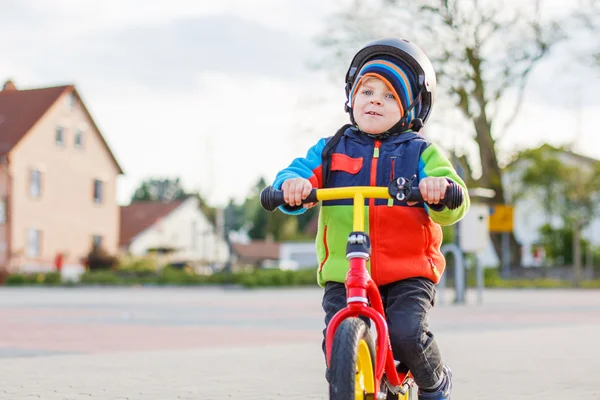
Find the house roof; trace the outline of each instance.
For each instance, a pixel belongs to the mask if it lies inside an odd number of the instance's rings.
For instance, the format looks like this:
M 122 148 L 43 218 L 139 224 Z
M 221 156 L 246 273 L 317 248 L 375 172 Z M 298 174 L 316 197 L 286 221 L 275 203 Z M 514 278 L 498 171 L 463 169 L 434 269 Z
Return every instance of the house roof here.
M 280 258 L 279 253 L 279 248 L 280 244 L 272 241 L 253 241 L 247 244 L 239 243 L 233 243 L 232 248 L 233 252 L 243 259 L 249 261 L 260 261 L 268 259 L 273 260 L 277 260 Z
M 120 207 L 120 228 L 119 245 L 129 245 L 134 237 L 145 230 L 149 228 L 158 221 L 168 215 L 180 206 L 184 200 L 177 200 L 179 201 L 166 202 L 152 201 L 134 202 L 127 206 Z
M 76 90 L 73 85 L 69 85 L 23 90 L 17 89 L 13 82 L 9 80 L 4 85 L 0 93 L 0 154 L 7 154 L 17 145 L 63 94 L 74 93 L 78 98 L 83 109 L 96 131 L 100 132 Z M 101 133 L 99 135 L 101 140 L 118 169 L 119 173 L 124 173 Z

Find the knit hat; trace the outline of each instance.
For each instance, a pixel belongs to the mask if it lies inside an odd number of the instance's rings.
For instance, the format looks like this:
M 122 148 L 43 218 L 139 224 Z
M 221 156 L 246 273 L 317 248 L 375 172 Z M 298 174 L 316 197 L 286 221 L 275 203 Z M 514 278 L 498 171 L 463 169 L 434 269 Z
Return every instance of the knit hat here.
M 400 106 L 400 114 L 404 117 L 406 112 L 410 107 L 418 94 L 417 77 L 411 68 L 404 62 L 394 57 L 388 56 L 381 56 L 370 60 L 363 65 L 358 74 L 355 80 L 349 95 L 349 105 L 353 108 L 355 95 L 363 80 L 369 77 L 377 77 L 383 81 L 394 95 L 398 101 Z M 421 106 L 419 101 L 409 112 L 406 119 L 409 124 L 419 114 Z

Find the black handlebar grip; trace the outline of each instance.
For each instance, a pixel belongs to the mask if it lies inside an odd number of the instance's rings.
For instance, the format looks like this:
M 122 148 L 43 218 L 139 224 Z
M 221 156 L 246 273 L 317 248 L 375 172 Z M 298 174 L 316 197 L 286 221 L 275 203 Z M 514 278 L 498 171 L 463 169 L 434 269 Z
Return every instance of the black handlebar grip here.
M 442 204 L 446 205 L 449 209 L 453 210 L 461 206 L 463 202 L 463 194 L 462 187 L 455 183 L 450 183 L 446 191 L 445 197 L 441 201 Z M 418 187 L 412 187 L 405 200 L 410 202 L 414 201 L 423 201 L 423 198 Z
M 261 205 L 265 210 L 269 211 L 273 211 L 279 207 L 287 204 L 284 199 L 283 191 L 274 189 L 272 186 L 268 186 L 262 190 L 260 196 L 260 201 Z M 303 204 L 317 202 L 316 189 L 312 189 L 308 197 L 302 201 Z M 299 208 L 301 206 L 289 206 L 293 209 L 295 207 Z

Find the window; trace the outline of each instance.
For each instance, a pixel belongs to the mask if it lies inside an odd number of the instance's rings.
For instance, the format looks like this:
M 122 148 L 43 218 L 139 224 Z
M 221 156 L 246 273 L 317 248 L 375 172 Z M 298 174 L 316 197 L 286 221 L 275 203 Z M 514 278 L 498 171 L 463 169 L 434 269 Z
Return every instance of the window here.
M 38 198 L 41 197 L 41 172 L 38 170 L 31 170 L 30 173 L 30 180 L 29 191 L 30 197 L 34 198 Z
M 0 201 L 0 225 L 7 223 L 6 222 L 6 199 L 4 199 Z
M 93 235 L 92 238 L 92 247 L 95 249 L 99 248 L 102 246 L 102 242 L 103 238 L 101 235 Z
M 56 138 L 55 136 L 56 141 L 56 145 L 61 146 L 63 146 L 65 142 L 65 131 L 63 127 L 58 126 L 56 129 Z
M 27 255 L 30 257 L 39 257 L 41 253 L 41 231 L 37 229 L 33 228 L 28 230 L 27 251 Z
M 76 134 L 75 135 L 75 144 L 74 142 L 75 148 L 82 148 L 83 146 L 83 133 L 81 130 L 77 130 Z
M 67 105 L 69 109 L 73 109 L 75 106 L 77 102 L 76 94 L 73 92 L 67 97 Z
M 94 179 L 93 194 L 93 199 L 96 204 L 100 204 L 103 203 L 103 182 L 97 179 L 95 181 Z

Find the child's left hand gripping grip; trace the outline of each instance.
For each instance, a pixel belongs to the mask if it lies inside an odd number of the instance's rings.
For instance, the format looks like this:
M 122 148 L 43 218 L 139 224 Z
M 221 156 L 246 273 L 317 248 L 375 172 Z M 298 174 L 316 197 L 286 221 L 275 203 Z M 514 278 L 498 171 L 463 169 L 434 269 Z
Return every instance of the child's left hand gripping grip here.
M 461 186 L 453 182 L 447 187 L 444 198 L 440 203 L 452 210 L 459 208 L 462 204 L 464 199 L 463 196 L 463 191 Z M 422 195 L 420 192 L 418 187 L 413 187 L 406 196 L 406 201 L 423 201 Z
M 268 186 L 262 190 L 260 196 L 260 201 L 261 205 L 265 210 L 269 211 L 273 211 L 279 207 L 287 204 L 284 199 L 283 191 L 274 189 L 272 186 Z M 317 202 L 317 189 L 312 189 L 312 190 L 308 197 L 302 201 L 303 204 Z M 302 206 L 288 206 L 292 209 L 300 208 Z

